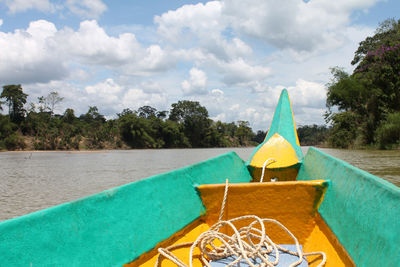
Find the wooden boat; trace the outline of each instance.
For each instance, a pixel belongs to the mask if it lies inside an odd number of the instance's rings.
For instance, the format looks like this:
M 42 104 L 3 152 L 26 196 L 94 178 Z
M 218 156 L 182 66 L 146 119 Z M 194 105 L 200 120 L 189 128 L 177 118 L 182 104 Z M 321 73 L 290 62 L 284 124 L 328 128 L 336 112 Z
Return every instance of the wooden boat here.
M 264 142 L 258 146 L 249 161 L 245 162 L 235 153 L 229 153 L 180 169 L 114 188 L 92 196 L 9 220 L 0 223 L 0 266 L 155 266 L 160 248 L 189 241 L 193 242 L 215 223 L 250 214 L 263 218 L 271 218 L 277 220 L 293 233 L 296 237 L 304 252 L 323 251 L 326 255 L 326 266 L 400 266 L 400 189 L 390 183 L 324 153 L 315 148 L 310 148 L 304 158 L 300 149 L 288 96 L 285 89 L 279 101 L 269 132 Z M 267 225 L 269 237 L 277 244 L 293 245 L 293 239 L 275 225 Z M 189 264 L 189 247 L 172 250 L 184 263 Z M 300 266 L 317 266 L 321 261 L 321 256 L 307 256 Z M 227 177 L 229 185 L 223 216 L 219 218 Z M 159 266 L 177 266 L 167 259 L 160 259 Z M 269 164 L 264 170 L 263 183 L 253 182 L 261 179 L 262 166 Z M 199 259 L 195 257 L 194 266 L 203 266 Z M 270 158 L 276 160 L 272 165 Z

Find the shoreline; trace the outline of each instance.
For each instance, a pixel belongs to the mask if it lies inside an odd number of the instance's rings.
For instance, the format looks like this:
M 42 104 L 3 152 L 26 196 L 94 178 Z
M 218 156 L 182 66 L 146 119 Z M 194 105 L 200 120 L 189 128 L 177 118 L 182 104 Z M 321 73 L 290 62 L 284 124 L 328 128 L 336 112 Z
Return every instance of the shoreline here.
M 110 149 L 108 150 L 104 149 L 106 150 L 4 150 L 0 151 L 0 153 L 6 153 L 4 152 L 13 153 L 52 153 L 56 152 L 73 153 L 95 153 L 106 152 L 110 151 Z
M 15 153 L 52 153 L 57 152 L 62 153 L 100 153 L 112 151 L 118 151 L 141 150 L 159 150 L 170 149 L 174 150 L 185 149 L 219 149 L 240 148 L 244 148 L 257 147 L 257 144 L 252 146 L 243 146 L 221 147 L 203 147 L 187 148 L 189 147 L 181 148 L 120 148 L 116 149 L 112 148 L 98 149 L 71 150 L 0 150 L 0 153 L 8 152 Z M 301 147 L 313 147 L 325 149 L 334 149 L 352 151 L 362 150 L 365 151 L 395 151 L 400 150 L 400 146 L 396 148 L 388 149 L 380 149 L 376 147 L 371 146 L 367 146 L 347 148 L 339 148 L 331 147 L 323 145 L 305 145 Z
M 141 150 L 170 150 L 191 149 L 219 149 L 240 148 L 249 148 L 253 147 L 255 148 L 257 146 L 239 146 L 235 147 L 207 147 L 185 148 L 136 148 L 122 149 L 124 148 L 116 149 L 100 149 L 78 150 L 0 150 L 0 153 L 8 152 L 15 153 L 47 153 L 51 152 L 78 153 L 97 153 L 113 151 L 120 151 Z

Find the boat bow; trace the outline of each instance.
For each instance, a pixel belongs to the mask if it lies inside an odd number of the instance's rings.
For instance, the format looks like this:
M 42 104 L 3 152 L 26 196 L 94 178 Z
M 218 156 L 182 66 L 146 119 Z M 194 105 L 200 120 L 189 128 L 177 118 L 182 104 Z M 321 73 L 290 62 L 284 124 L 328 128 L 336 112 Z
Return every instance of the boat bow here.
M 275 178 L 279 180 L 295 180 L 300 166 L 303 159 L 303 155 L 301 150 L 293 116 L 292 108 L 287 90 L 285 88 L 281 93 L 278 104 L 275 111 L 272 122 L 265 139 L 254 151 L 248 162 L 248 166 L 254 180 L 260 180 L 263 167 L 266 161 L 270 159 L 276 160 L 265 168 L 264 181 L 268 181 L 271 179 Z

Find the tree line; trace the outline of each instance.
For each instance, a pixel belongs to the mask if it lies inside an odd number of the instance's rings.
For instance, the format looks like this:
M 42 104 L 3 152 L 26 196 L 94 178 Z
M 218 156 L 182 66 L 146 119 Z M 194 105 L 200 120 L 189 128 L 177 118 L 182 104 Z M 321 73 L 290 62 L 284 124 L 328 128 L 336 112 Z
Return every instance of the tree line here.
M 174 148 L 246 146 L 255 145 L 263 140 L 265 132 L 260 131 L 256 135 L 252 130 L 247 121 L 242 121 L 226 123 L 220 121 L 216 122 L 210 119 L 207 109 L 198 102 L 185 100 L 172 104 L 170 111 L 159 111 L 155 108 L 150 106 L 143 106 L 136 110 L 126 109 L 117 114 L 117 118 L 108 120 L 101 114 L 96 106 L 90 106 L 86 113 L 76 117 L 74 109 L 68 108 L 61 114 L 55 114 L 54 110 L 63 99 L 57 92 L 52 92 L 45 96 L 39 97 L 37 103 L 30 103 L 26 109 L 27 94 L 23 92 L 22 85 L 5 85 L 0 96 L 0 110 L 5 104 L 8 108 L 8 115 L 0 114 L 0 149 L 14 150 L 23 149 L 46 150 L 139 148 Z
M 108 120 L 101 114 L 96 106 L 90 106 L 86 113 L 76 116 L 74 109 L 68 108 L 61 114 L 55 114 L 55 108 L 65 99 L 56 92 L 51 92 L 46 96 L 42 96 L 37 99 L 37 103 L 26 104 L 28 95 L 24 93 L 21 85 L 5 85 L 0 96 L 0 111 L 5 104 L 8 108 L 8 115 L 0 114 L 0 149 L 7 150 L 68 150 L 93 149 L 163 148 L 227 147 L 252 146 L 261 143 L 265 138 L 267 132 L 258 130 L 255 134 L 247 121 L 240 121 L 228 123 L 210 120 L 207 109 L 198 102 L 185 100 L 172 104 L 170 111 L 159 111 L 155 108 L 147 105 L 136 110 L 124 109 L 121 113 L 117 113 L 117 118 Z M 317 145 L 324 142 L 327 129 L 325 126 L 307 126 L 298 127 L 300 142 L 304 145 Z
M 355 68 L 352 74 L 346 73 L 342 68 L 336 67 L 332 69 L 333 78 L 328 85 L 327 100 L 327 106 L 328 110 L 325 116 L 327 122 L 331 123 L 332 127 L 328 140 L 330 146 L 343 148 L 369 146 L 378 147 L 382 149 L 389 148 L 396 148 L 400 146 L 400 20 L 389 19 L 380 24 L 374 35 L 361 42 L 351 63 Z

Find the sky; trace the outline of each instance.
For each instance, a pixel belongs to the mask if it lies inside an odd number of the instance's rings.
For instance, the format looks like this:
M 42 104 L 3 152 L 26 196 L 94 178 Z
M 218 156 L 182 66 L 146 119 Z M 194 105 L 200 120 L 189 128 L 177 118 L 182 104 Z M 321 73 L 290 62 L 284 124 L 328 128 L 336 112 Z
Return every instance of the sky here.
M 73 108 L 76 115 L 87 113 L 89 106 L 97 106 L 100 113 L 112 119 L 125 108 L 135 110 L 147 104 L 159 110 L 170 110 L 171 104 L 181 100 L 199 101 L 209 112 L 210 118 L 227 122 L 242 120 L 249 121 L 253 130 L 268 130 L 281 90 L 286 87 L 290 96 L 297 125 L 324 124 L 326 85 L 331 80 L 330 67 L 340 66 L 350 73 L 354 68 L 350 63 L 358 46 L 359 42 L 372 35 L 381 22 L 388 18 L 399 19 L 400 0 L 311 0 L 307 1 L 297 0 L 274 1 L 270 0 L 224 0 L 220 1 L 136 0 L 0 0 L 0 85 L 21 84 L 25 93 L 29 94 L 28 103 L 38 103 L 38 97 L 45 96 L 54 91 L 65 99 L 56 107 L 56 113 L 62 114 L 66 108 Z

